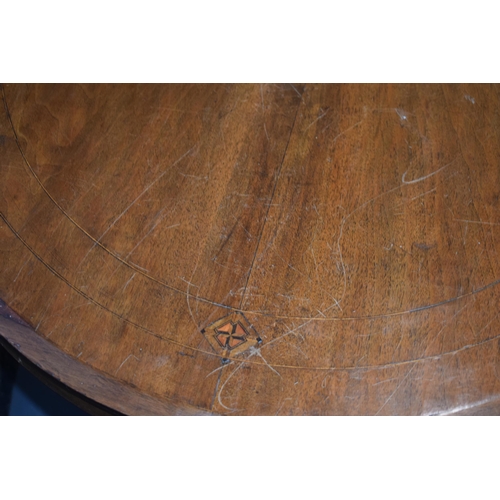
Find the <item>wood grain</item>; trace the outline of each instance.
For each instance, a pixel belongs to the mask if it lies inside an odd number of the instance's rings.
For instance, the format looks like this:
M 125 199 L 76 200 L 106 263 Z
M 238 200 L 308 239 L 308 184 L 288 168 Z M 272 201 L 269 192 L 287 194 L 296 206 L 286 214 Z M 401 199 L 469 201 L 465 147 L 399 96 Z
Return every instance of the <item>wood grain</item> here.
M 479 85 L 306 85 L 3 85 L 0 124 L 0 296 L 31 328 L 1 320 L 0 333 L 23 349 L 35 364 L 42 358 L 56 378 L 95 401 L 123 413 L 267 415 L 330 414 L 358 415 L 500 413 L 499 322 L 500 167 L 499 86 Z M 91 391 L 86 382 L 97 375 L 103 388 Z M 134 392 L 118 404 L 118 390 Z

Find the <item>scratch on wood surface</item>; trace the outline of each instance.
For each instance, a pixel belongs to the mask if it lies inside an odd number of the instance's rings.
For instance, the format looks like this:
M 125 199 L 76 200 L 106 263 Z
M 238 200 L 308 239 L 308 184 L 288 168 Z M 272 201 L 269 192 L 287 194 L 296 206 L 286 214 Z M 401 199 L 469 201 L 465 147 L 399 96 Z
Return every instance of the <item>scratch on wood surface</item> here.
M 471 302 L 469 302 L 466 304 L 455 313 L 453 315 L 449 320 L 445 320 L 442 322 L 443 326 L 442 327 L 436 334 L 433 338 L 431 342 L 427 345 L 426 350 L 426 354 L 429 349 L 437 340 L 440 335 L 447 327 L 452 326 L 451 323 L 457 316 L 471 304 Z
M 101 240 L 104 235 L 127 213 L 139 200 L 143 196 L 177 164 L 188 155 L 196 148 L 192 147 L 182 155 L 153 181 L 133 200 L 111 224 L 108 228 L 98 240 Z
M 135 271 L 133 274 L 125 284 L 123 288 L 123 292 L 124 291 L 132 280 L 136 275 Z
M 288 267 L 296 272 L 301 275 L 305 277 L 308 281 L 312 281 L 310 277 L 310 276 L 307 275 L 300 271 L 296 268 L 290 263 L 287 263 L 283 257 L 280 256 L 282 255 L 278 255 L 278 259 L 279 257 Z
M 162 216 L 156 222 L 150 229 L 139 241 L 125 257 L 124 260 L 127 260 L 130 256 L 143 242 L 155 229 L 158 225 L 164 218 L 166 216 Z M 180 223 L 176 224 L 174 224 L 164 229 L 164 231 L 173 228 L 180 226 Z
M 341 132 L 336 136 L 335 136 L 332 141 L 334 144 L 337 140 L 338 139 L 343 136 L 356 127 L 363 122 L 363 118 L 362 120 L 360 120 L 351 126 Z
M 317 281 L 317 283 L 321 283 L 320 277 L 319 274 L 318 266 L 314 251 L 313 247 L 311 244 L 310 248 L 314 263 L 315 272 Z
M 96 245 L 101 242 L 102 239 L 115 225 L 140 199 L 176 165 L 196 148 L 194 146 L 187 151 L 172 164 L 153 181 L 131 202 L 113 221 L 97 240 L 95 240 L 92 246 L 86 254 L 80 263 L 79 268 L 83 262 L 84 262 L 89 254 Z
M 132 354 L 131 354 L 125 358 L 122 362 L 118 368 L 115 372 L 115 376 L 117 375 L 119 371 L 126 362 L 132 357 L 136 359 L 138 361 L 140 361 L 140 359 L 136 356 Z
M 285 401 L 291 400 L 294 398 L 285 398 L 279 403 L 281 403 L 278 409 L 275 414 L 275 416 L 278 416 L 282 409 L 285 403 Z
M 271 345 L 276 342 L 281 340 L 286 337 L 290 335 L 295 335 L 297 331 L 301 329 L 305 326 L 310 323 L 317 318 L 318 315 L 315 317 L 310 318 L 291 330 L 285 326 L 287 330 L 285 333 L 274 339 L 266 343 L 260 348 L 263 349 Z M 326 316 L 323 314 L 336 305 L 337 304 L 332 304 L 332 305 L 325 309 L 322 313 L 323 316 Z
M 393 350 L 393 355 L 392 359 L 394 362 L 394 356 L 395 358 L 396 354 L 402 343 L 404 335 L 405 334 L 401 333 L 398 344 L 396 346 Z M 371 333 L 370 333 L 366 336 L 371 337 Z
M 426 195 L 436 191 L 436 188 L 434 188 L 430 190 L 416 196 L 410 199 L 410 201 L 413 201 Z
M 320 110 L 322 113 L 312 122 L 308 125 L 304 131 L 305 132 L 310 128 L 317 122 L 325 116 L 329 111 L 329 109 L 328 108 L 325 112 L 321 107 Z
M 37 332 L 39 327 L 46 316 L 48 311 L 51 306 L 52 305 L 50 301 L 49 302 L 43 313 L 34 330 Z
M 247 352 L 249 353 L 249 358 L 255 355 L 259 356 L 264 362 L 267 367 L 281 378 L 282 378 L 280 373 L 271 366 L 263 356 L 261 353 L 259 349 L 254 346 L 251 346 Z
M 235 270 L 234 269 L 230 267 L 220 263 L 217 259 L 217 256 L 215 256 L 210 260 L 213 262 L 217 265 L 223 268 L 227 269 L 231 271 Z
M 234 375 L 234 374 L 244 366 L 244 362 L 242 362 L 235 368 L 224 382 L 219 391 L 218 392 L 217 399 L 220 405 L 225 409 L 232 412 L 239 411 L 241 411 L 236 408 L 232 408 L 228 407 L 223 404 L 221 399 L 222 393 L 226 385 L 229 381 Z
M 500 224 L 500 223 L 491 222 L 487 221 L 467 220 L 468 219 L 453 219 L 454 221 L 468 223 L 473 223 L 487 225 L 499 226 Z
M 231 364 L 233 364 L 233 363 L 230 359 L 229 363 L 221 365 L 221 366 L 211 371 L 205 378 L 207 378 L 213 374 L 221 370 L 226 367 L 227 367 Z
M 264 122 L 264 129 L 267 140 L 269 141 L 269 137 L 266 125 Z
M 199 326 L 196 321 L 193 314 L 190 303 L 190 295 L 191 297 L 190 289 L 191 287 L 195 287 L 197 286 L 192 283 L 192 281 L 197 270 L 200 258 L 202 251 L 198 252 L 198 257 L 190 279 L 189 281 L 184 280 L 186 279 L 180 278 L 188 284 L 186 292 L 186 300 L 189 313 L 195 327 L 196 331 L 200 330 L 199 329 Z
M 221 406 L 227 410 L 232 412 L 237 411 L 242 411 L 236 408 L 230 408 L 224 405 L 221 400 L 223 391 L 226 385 L 236 372 L 244 366 L 248 361 L 248 360 L 254 356 L 259 356 L 263 360 L 265 365 L 273 372 L 281 378 L 281 374 L 270 365 L 264 357 L 260 351 L 260 349 L 255 347 L 256 346 L 252 346 L 244 353 L 246 356 L 245 360 L 241 361 L 238 367 L 234 369 L 222 385 L 219 390 L 217 396 L 218 401 Z M 223 368 L 228 366 L 228 364 L 219 367 L 208 374 L 207 377 Z
M 17 279 L 24 268 L 28 263 L 31 260 L 28 258 L 21 267 L 18 272 L 16 276 L 13 281 L 14 282 L 16 282 Z
M 241 220 L 237 218 L 233 215 L 231 215 L 232 217 L 236 222 L 236 224 L 240 225 L 250 239 L 253 239 L 253 237 L 245 227 L 241 221 Z
M 300 93 L 293 84 L 289 84 L 292 88 L 297 94 L 302 100 L 302 94 L 300 94 Z
M 379 409 L 375 414 L 375 416 L 379 414 L 382 410 L 388 403 L 400 388 L 402 385 L 410 375 L 416 365 L 413 365 L 408 371 L 407 373 L 396 387 L 394 390 L 386 400 L 385 402 Z
M 342 274 L 344 279 L 344 283 L 342 295 L 339 301 L 340 304 L 345 296 L 347 288 L 347 281 L 346 270 L 341 247 L 341 240 L 343 235 L 343 231 L 346 223 L 354 214 L 361 210 L 369 204 L 372 203 L 380 198 L 400 189 L 405 185 L 417 183 L 435 175 L 453 163 L 457 158 L 433 172 L 423 177 L 410 181 L 406 181 L 405 179 L 407 172 L 404 173 L 402 177 L 402 185 L 397 186 L 386 191 L 372 198 L 358 206 L 342 219 L 340 224 L 339 233 L 336 245 Z
M 391 378 L 387 379 L 377 382 L 371 385 L 375 386 L 386 383 L 392 381 L 397 380 L 397 378 Z
M 475 336 L 476 340 L 477 339 L 479 335 L 491 325 L 495 319 L 497 319 L 500 313 L 500 311 L 498 311 L 486 325 L 479 330 L 479 332 L 474 332 Z M 457 350 L 454 354 L 458 354 L 460 351 L 465 350 L 482 344 L 486 341 L 480 341 L 473 344 L 469 344 Z M 489 339 L 487 340 L 491 340 L 493 339 Z
M 262 349 L 268 347 L 276 342 L 280 341 L 281 340 L 290 335 L 296 335 L 299 330 L 310 323 L 315 318 L 311 318 L 291 330 L 289 328 L 284 334 L 279 336 L 274 339 L 267 342 L 260 348 Z M 299 333 L 299 335 L 304 341 L 304 336 L 303 338 Z
M 130 261 L 129 263 L 135 268 L 145 272 L 147 273 L 150 271 Z
M 193 178 L 199 180 L 207 181 L 209 178 L 209 176 L 208 175 L 204 176 L 200 176 L 191 174 L 187 174 L 180 172 L 179 171 L 179 175 L 180 175 L 187 178 Z
M 443 170 L 449 166 L 456 161 L 457 157 L 455 159 L 445 165 L 430 173 L 426 175 L 416 179 L 410 181 L 406 181 L 407 170 L 403 175 L 402 178 L 402 183 L 406 185 L 413 184 L 424 181 L 425 180 L 435 175 Z
M 339 230 L 339 234 L 336 245 L 337 247 L 337 253 L 339 256 L 339 260 L 342 271 L 344 282 L 343 290 L 342 295 L 338 302 L 340 304 L 345 296 L 347 289 L 347 280 L 345 263 L 344 262 L 340 243 L 343 235 L 343 231 L 346 223 L 354 214 L 364 208 L 364 207 L 380 198 L 398 190 L 401 189 L 401 184 L 380 194 L 372 198 L 358 206 L 342 219 Z

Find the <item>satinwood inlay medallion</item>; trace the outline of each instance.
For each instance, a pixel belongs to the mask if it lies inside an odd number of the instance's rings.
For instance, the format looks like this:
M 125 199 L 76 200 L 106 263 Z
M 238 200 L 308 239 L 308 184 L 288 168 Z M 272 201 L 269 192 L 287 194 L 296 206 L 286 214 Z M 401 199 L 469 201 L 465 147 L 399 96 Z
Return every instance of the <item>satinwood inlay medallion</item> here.
M 235 312 L 216 321 L 201 331 L 212 347 L 226 357 L 242 352 L 261 343 L 262 341 L 244 315 L 237 312 Z

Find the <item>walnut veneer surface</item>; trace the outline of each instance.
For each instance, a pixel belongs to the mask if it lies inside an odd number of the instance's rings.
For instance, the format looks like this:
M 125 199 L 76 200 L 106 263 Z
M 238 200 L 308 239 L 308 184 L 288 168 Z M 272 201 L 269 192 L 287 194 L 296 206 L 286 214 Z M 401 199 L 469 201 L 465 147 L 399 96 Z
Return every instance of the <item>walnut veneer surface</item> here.
M 113 410 L 129 414 L 331 415 L 500 414 L 500 260 L 500 86 L 476 85 L 5 85 L 0 120 L 0 298 L 7 304 L 0 320 L 0 336 L 36 365 L 71 388 Z

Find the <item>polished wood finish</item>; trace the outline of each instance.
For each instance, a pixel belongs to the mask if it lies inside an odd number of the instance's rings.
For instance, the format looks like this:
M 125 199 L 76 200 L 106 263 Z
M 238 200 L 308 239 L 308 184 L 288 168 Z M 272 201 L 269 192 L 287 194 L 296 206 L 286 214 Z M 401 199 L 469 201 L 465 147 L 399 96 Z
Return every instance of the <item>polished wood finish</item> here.
M 339 414 L 346 415 L 500 413 L 499 321 L 500 243 L 500 99 L 498 86 L 470 85 L 3 85 L 0 124 L 0 297 L 28 326 L 1 318 L 0 334 L 38 365 L 78 392 L 119 412 L 134 414 L 205 414 L 258 415 Z

